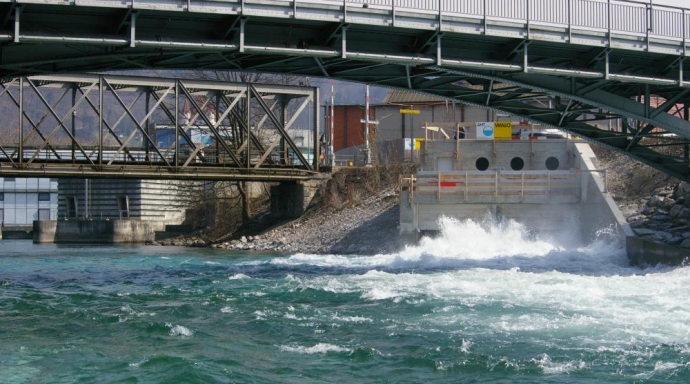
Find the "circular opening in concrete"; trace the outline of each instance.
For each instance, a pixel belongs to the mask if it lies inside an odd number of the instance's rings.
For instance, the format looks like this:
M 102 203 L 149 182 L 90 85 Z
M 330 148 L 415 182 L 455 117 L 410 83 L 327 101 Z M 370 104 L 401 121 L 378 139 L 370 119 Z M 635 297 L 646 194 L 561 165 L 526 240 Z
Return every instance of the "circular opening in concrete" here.
M 523 169 L 524 167 L 524 161 L 522 158 L 518 157 L 515 157 L 511 160 L 510 165 L 512 170 L 518 171 Z
M 486 158 L 482 157 L 478 159 L 477 159 L 475 164 L 478 171 L 486 171 L 489 167 L 489 160 Z
M 549 170 L 556 170 L 558 169 L 560 164 L 558 159 L 554 157 L 550 157 L 546 159 L 545 164 L 546 168 Z

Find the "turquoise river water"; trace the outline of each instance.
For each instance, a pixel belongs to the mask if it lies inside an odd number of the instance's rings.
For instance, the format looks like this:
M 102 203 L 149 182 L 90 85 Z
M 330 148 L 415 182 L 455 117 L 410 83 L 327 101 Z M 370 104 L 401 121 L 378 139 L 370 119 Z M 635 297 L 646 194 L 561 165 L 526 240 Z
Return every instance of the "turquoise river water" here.
M 583 247 L 563 248 L 546 239 L 529 236 L 519 224 L 485 227 L 476 223 L 445 221 L 443 235 L 397 253 L 365 256 L 296 254 L 286 255 L 239 254 L 224 250 L 131 246 L 34 245 L 27 241 L 0 241 L 0 383 L 178 383 L 443 382 L 502 383 L 637 382 L 682 383 L 690 381 L 690 268 L 630 268 L 620 243 L 603 238 Z

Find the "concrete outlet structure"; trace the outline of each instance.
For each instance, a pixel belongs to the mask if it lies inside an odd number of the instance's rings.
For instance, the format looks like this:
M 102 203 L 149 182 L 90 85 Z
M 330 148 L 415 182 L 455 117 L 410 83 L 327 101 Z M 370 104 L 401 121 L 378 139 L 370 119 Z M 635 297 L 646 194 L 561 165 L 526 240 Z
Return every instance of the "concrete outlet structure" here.
M 422 143 L 419 171 L 403 181 L 400 202 L 400 232 L 405 241 L 415 241 L 423 231 L 439 231 L 439 220 L 443 217 L 482 220 L 488 217 L 494 220 L 506 218 L 516 220 L 536 232 L 564 239 L 585 241 L 595 236 L 600 229 L 611 227 L 625 237 L 634 235 L 606 189 L 605 172 L 596 168 L 596 158 L 587 143 L 565 139 L 541 140 L 449 140 L 427 141 Z

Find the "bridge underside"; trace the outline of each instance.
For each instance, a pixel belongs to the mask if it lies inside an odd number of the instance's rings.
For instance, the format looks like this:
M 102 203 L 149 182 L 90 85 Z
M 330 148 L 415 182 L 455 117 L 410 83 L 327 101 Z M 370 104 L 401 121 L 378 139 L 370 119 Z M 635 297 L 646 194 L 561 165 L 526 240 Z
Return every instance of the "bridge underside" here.
M 0 76 L 11 77 L 60 72 L 169 69 L 241 70 L 325 77 L 406 89 L 438 95 L 458 102 L 488 107 L 540 123 L 553 126 L 613 148 L 680 179 L 690 181 L 690 125 L 687 121 L 690 92 L 684 74 L 687 43 L 684 31 L 681 39 L 650 37 L 651 25 L 642 33 L 616 33 L 609 28 L 579 28 L 575 26 L 491 18 L 486 14 L 475 17 L 400 9 L 390 6 L 364 7 L 361 0 L 347 2 L 325 1 L 319 4 L 296 1 L 265 1 L 181 2 L 148 0 L 135 2 L 80 1 L 78 6 L 56 5 L 57 1 L 38 4 L 0 3 L 0 11 L 7 16 L 0 32 L 1 45 Z

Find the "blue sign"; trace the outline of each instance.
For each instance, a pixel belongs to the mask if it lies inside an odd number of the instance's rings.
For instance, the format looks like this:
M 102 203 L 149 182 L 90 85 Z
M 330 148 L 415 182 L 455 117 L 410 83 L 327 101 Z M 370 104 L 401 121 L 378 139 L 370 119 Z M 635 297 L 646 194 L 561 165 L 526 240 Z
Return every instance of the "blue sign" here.
M 483 131 L 484 135 L 488 137 L 493 135 L 493 127 L 488 125 L 486 125 L 483 129 Z

